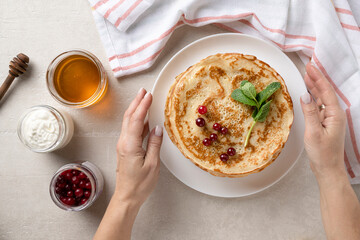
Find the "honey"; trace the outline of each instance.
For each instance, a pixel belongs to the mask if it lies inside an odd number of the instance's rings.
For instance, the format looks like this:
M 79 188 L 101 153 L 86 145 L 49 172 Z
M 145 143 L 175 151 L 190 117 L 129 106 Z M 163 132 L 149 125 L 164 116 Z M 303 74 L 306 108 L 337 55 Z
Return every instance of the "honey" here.
M 76 103 L 84 102 L 93 96 L 98 89 L 100 85 L 101 79 L 101 75 L 98 68 L 94 62 L 90 59 L 84 56 L 80 55 L 71 55 L 62 60 L 57 66 L 54 72 L 53 79 L 54 88 L 60 97 L 69 102 Z

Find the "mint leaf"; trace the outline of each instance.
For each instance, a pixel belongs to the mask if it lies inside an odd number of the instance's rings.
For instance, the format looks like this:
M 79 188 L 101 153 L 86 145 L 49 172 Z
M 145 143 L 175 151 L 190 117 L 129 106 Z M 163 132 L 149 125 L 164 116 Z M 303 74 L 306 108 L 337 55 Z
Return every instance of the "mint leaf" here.
M 256 97 L 256 90 L 254 86 L 254 85 L 249 82 L 245 83 L 241 88 L 242 92 L 249 98 L 252 99 L 257 102 Z
M 259 93 L 257 95 L 257 100 L 260 106 L 274 93 L 281 87 L 281 84 L 278 82 L 274 82 L 270 84 L 267 87 Z
M 240 86 L 241 89 L 246 83 L 249 83 L 249 81 L 245 80 L 243 81 L 241 81 Z
M 258 110 L 256 107 L 253 111 L 252 116 L 252 117 L 254 120 L 258 112 Z
M 232 92 L 231 96 L 234 100 L 238 101 L 244 104 L 257 107 L 258 103 L 253 100 L 249 98 L 245 95 L 244 94 L 241 89 L 236 89 Z
M 271 100 L 269 101 L 262 106 L 256 115 L 254 119 L 254 121 L 259 122 L 263 122 L 265 121 L 270 109 L 270 103 L 273 101 Z

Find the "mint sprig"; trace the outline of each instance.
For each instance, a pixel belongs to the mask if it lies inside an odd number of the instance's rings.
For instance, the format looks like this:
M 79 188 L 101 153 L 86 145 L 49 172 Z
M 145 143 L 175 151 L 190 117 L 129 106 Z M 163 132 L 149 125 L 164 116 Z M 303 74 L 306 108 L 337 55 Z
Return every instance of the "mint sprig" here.
M 233 91 L 231 97 L 235 100 L 252 107 L 255 107 L 252 114 L 253 122 L 247 135 L 244 146 L 245 148 L 247 145 L 253 128 L 257 122 L 265 122 L 266 118 L 269 113 L 271 100 L 266 102 L 267 99 L 278 90 L 282 85 L 278 82 L 274 82 L 268 85 L 265 89 L 258 93 L 257 93 L 254 85 L 247 81 L 242 81 L 240 84 L 240 88 Z

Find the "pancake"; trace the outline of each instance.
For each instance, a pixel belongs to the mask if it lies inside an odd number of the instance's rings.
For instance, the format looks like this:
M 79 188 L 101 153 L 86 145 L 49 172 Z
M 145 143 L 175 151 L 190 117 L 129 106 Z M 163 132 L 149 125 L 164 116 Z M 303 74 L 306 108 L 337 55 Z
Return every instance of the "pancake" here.
M 190 160 L 197 166 L 213 175 L 223 177 L 241 177 L 261 171 L 275 160 L 283 148 L 288 138 L 293 120 L 293 104 L 284 81 L 280 75 L 267 64 L 253 56 L 236 53 L 225 53 L 209 56 L 192 66 L 176 77 L 175 81 L 168 93 L 165 109 L 165 128 L 171 140 L 186 158 Z M 253 108 L 232 99 L 230 94 L 239 87 L 242 80 L 247 80 L 255 86 L 257 93 L 273 82 L 280 82 L 281 86 L 268 100 L 272 100 L 269 114 L 263 123 L 257 121 L 251 133 L 248 145 L 244 147 L 246 136 L 253 121 L 252 114 Z M 235 156 L 230 156 L 227 162 L 221 161 L 219 156 L 227 151 L 230 146 L 236 150 Z M 219 139 L 208 146 L 203 145 L 203 139 L 208 138 L 211 133 L 216 133 Z M 228 129 L 228 133 L 224 135 L 216 131 L 212 127 L 215 122 Z M 196 126 L 195 120 L 200 117 L 205 118 L 205 127 Z M 207 113 L 202 115 L 198 113 L 198 106 L 207 106 Z

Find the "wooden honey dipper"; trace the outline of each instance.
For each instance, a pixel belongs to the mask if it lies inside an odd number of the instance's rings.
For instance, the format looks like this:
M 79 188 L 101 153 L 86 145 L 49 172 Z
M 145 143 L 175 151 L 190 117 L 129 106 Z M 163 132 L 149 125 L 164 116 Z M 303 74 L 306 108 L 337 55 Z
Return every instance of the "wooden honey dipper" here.
M 6 79 L 3 83 L 0 88 L 0 101 L 8 90 L 14 79 L 25 72 L 28 66 L 29 61 L 29 57 L 22 53 L 19 53 L 18 55 L 11 60 L 9 64 L 9 69 L 10 67 L 9 73 Z

